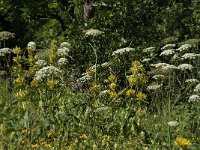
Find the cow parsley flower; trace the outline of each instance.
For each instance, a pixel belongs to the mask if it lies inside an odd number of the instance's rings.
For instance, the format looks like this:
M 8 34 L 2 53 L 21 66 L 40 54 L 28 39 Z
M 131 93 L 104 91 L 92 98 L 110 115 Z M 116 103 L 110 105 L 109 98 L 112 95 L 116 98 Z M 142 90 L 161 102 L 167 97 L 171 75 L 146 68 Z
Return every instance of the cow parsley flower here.
M 169 120 L 168 125 L 174 127 L 172 126 L 177 126 L 178 124 L 178 122 L 176 121 L 170 121 Z
M 158 63 L 156 64 L 152 64 L 150 65 L 156 68 L 161 68 L 169 64 L 165 63 Z
M 151 78 L 157 79 L 156 80 L 164 78 L 165 76 L 161 74 L 157 74 L 159 75 L 155 75 Z
M 5 56 L 6 54 L 10 54 L 12 51 L 12 49 L 8 48 L 3 48 L 1 49 L 0 50 L 0 56 Z
M 191 95 L 189 98 L 188 102 L 195 102 L 200 100 L 200 96 L 198 95 Z
M 57 68 L 54 66 L 47 66 L 40 69 L 41 70 L 36 71 L 34 78 L 35 80 L 42 81 L 43 79 L 47 79 L 53 76 L 53 77 L 57 77 L 63 72 L 58 68 Z
M 185 53 L 185 54 L 180 57 L 184 60 L 187 59 L 195 59 L 196 58 L 196 54 L 194 53 Z
M 156 48 L 154 47 L 150 47 L 143 49 L 143 52 L 147 53 L 150 52 L 154 52 Z
M 60 44 L 60 48 L 65 48 L 63 47 L 70 48 L 71 46 L 72 45 L 68 42 L 63 42 Z
M 162 69 L 167 71 L 172 70 L 178 69 L 177 68 L 177 67 L 173 65 L 168 64 L 168 65 L 162 67 Z
M 63 47 L 64 48 L 59 48 L 56 53 L 57 53 L 58 56 L 68 56 L 69 50 L 70 52 L 69 48 Z
M 192 70 L 194 67 L 190 64 L 180 64 L 178 67 L 178 69 L 183 70 Z
M 150 60 L 151 62 L 151 58 L 145 58 L 141 61 L 144 63 L 147 62 L 147 64 Z
M 161 50 L 172 49 L 177 45 L 174 44 L 168 44 L 164 46 L 161 48 Z
M 185 82 L 188 83 L 199 83 L 199 80 L 197 79 L 186 79 Z
M 173 49 L 166 49 L 168 50 L 163 50 L 165 51 L 161 52 L 160 56 L 167 56 L 171 55 L 175 53 L 175 50 Z
M 47 65 L 47 62 L 44 60 L 38 60 L 35 62 L 35 66 L 38 68 L 41 68 Z
M 154 84 L 150 85 L 146 88 L 149 90 L 155 90 L 159 89 L 162 85 Z
M 200 92 L 200 84 L 197 84 L 194 90 L 194 92 Z
M 36 43 L 32 41 L 28 43 L 27 46 L 28 49 L 31 49 L 35 50 L 36 48 Z
M 100 91 L 99 95 L 102 96 L 109 94 L 110 90 L 102 90 L 104 91 Z
M 67 59 L 65 58 L 60 58 L 57 62 L 59 66 L 62 66 L 66 64 L 67 63 Z
M 118 49 L 111 54 L 114 56 L 118 54 L 120 54 L 120 55 L 127 52 L 133 51 L 135 49 L 129 47 Z
M 86 36 L 95 36 L 93 37 L 100 35 L 104 33 L 105 32 L 95 29 L 88 29 L 90 30 L 86 30 L 85 35 Z
M 186 44 L 182 45 L 176 50 L 181 52 L 184 51 L 189 49 L 193 46 L 189 44 Z

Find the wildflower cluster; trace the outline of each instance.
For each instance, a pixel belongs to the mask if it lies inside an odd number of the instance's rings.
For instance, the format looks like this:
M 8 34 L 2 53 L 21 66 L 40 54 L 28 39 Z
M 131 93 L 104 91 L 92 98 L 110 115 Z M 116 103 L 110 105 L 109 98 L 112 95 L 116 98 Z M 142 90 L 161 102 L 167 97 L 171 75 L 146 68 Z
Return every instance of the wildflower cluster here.
M 12 49 L 8 48 L 1 48 L 0 51 L 0 56 L 6 56 L 6 55 L 11 53 L 12 51 Z
M 118 49 L 111 54 L 114 56 L 115 56 L 119 54 L 120 55 L 121 55 L 128 52 L 133 51 L 135 49 L 128 47 L 124 48 Z
M 147 82 L 147 78 L 145 74 L 144 73 L 144 68 L 142 64 L 138 61 L 134 61 L 132 64 L 131 69 L 130 67 L 131 75 L 127 76 L 127 81 L 128 79 L 129 86 L 125 93 L 128 98 L 132 98 L 131 97 L 136 99 L 137 100 L 142 100 L 142 101 L 147 99 L 147 95 L 146 94 L 142 92 L 142 86 L 146 84 Z

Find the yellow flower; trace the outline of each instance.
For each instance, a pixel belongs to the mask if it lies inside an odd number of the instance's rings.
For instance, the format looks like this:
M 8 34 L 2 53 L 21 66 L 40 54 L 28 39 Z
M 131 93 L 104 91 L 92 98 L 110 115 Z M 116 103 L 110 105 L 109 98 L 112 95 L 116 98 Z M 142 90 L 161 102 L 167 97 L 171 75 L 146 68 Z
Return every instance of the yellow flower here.
M 31 147 L 33 148 L 37 148 L 38 146 L 38 144 L 32 144 Z
M 21 130 L 22 133 L 27 133 L 29 131 L 26 129 Z
M 39 83 L 39 81 L 34 79 L 34 80 L 31 81 L 31 86 L 33 87 L 37 87 Z
M 56 80 L 52 79 L 54 80 L 48 80 L 47 82 L 47 86 L 51 89 L 53 89 L 57 87 L 59 82 L 60 81 Z
M 116 88 L 117 84 L 113 82 L 109 85 L 110 88 L 114 90 Z
M 114 91 L 110 91 L 109 94 L 111 98 L 115 98 L 117 95 L 118 94 Z
M 138 69 L 137 67 L 131 67 L 130 69 L 133 75 L 137 74 L 139 70 Z
M 133 96 L 134 95 L 136 91 L 132 89 L 128 89 L 126 92 L 126 96 L 129 97 Z
M 115 75 L 111 74 L 108 78 L 111 82 L 116 82 L 117 78 Z
M 97 84 L 95 85 L 90 88 L 90 92 L 93 93 L 98 92 L 100 90 L 101 86 L 102 85 Z
M 87 135 L 86 134 L 82 134 L 80 137 L 80 139 L 85 140 L 87 139 Z
M 21 86 L 24 82 L 24 78 L 20 76 L 14 80 L 14 84 L 17 86 Z
M 19 47 L 17 47 L 13 49 L 13 53 L 16 54 L 21 54 L 22 51 L 21 50 Z
M 14 94 L 16 98 L 20 99 L 26 96 L 27 92 L 28 91 L 20 89 L 19 92 L 18 92 Z
M 50 62 L 53 63 L 55 62 L 56 56 L 55 54 L 50 54 L 49 57 Z
M 138 74 L 137 77 L 140 83 L 144 84 L 148 82 L 146 81 L 148 81 L 146 76 L 143 74 Z
M 51 148 L 51 144 L 46 143 L 43 145 L 47 148 Z
M 187 139 L 182 137 L 178 137 L 177 139 L 176 137 L 175 144 L 181 147 L 182 148 L 184 148 L 191 145 L 191 142 Z
M 136 84 L 137 81 L 135 77 L 133 76 L 129 77 L 128 78 L 129 86 L 132 87 Z
M 34 65 L 35 61 L 35 58 L 34 57 L 30 57 L 29 59 L 28 57 L 28 62 L 31 66 Z
M 145 100 L 147 97 L 147 95 L 141 92 L 138 92 L 136 96 L 137 97 L 136 100 Z
M 36 68 L 34 67 L 30 67 L 29 70 L 30 74 L 33 74 L 31 75 L 35 74 L 36 70 Z
M 47 137 L 51 137 L 53 134 L 54 133 L 50 131 L 47 133 Z

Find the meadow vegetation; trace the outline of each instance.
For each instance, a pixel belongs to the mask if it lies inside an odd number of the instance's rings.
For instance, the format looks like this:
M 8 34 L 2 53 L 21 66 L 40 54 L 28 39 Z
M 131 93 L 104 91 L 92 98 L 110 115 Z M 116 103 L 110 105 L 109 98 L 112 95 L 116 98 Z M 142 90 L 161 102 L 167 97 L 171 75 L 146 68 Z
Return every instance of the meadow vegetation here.
M 2 15 L 12 24 L 18 20 L 27 31 L 26 35 L 19 35 L 15 40 L 15 34 L 7 31 L 1 31 L 1 23 L 0 27 L 0 137 L 0 150 L 25 150 L 29 149 L 44 150 L 48 149 L 55 150 L 163 150 L 200 150 L 200 50 L 198 5 L 197 1 L 192 1 L 190 5 L 185 2 L 169 1 L 162 4 L 151 0 L 142 2 L 136 1 L 129 1 L 125 2 L 118 0 L 115 4 L 111 0 L 105 1 L 114 5 L 94 4 L 98 8 L 96 16 L 87 22 L 79 20 L 81 3 L 75 0 L 70 1 L 69 6 L 75 4 L 74 19 L 69 9 L 64 7 L 54 1 L 49 1 L 47 6 L 45 2 L 31 3 L 21 2 L 2 0 L 6 3 L 0 3 Z M 70 14 L 70 20 L 66 21 L 61 25 L 54 17 L 45 22 L 38 19 L 46 13 L 47 17 L 52 17 L 52 12 L 63 19 Z M 37 5 L 44 8 L 43 12 L 34 10 Z M 20 6 L 21 10 L 11 15 L 10 13 Z M 180 17 L 180 22 L 176 22 L 176 15 Z M 15 31 L 19 33 L 18 27 L 12 27 Z M 18 46 L 13 46 L 12 40 L 16 42 Z M 133 9 L 134 14 L 130 13 Z M 20 16 L 19 20 L 15 19 Z M 5 24 L 9 23 L 4 20 Z

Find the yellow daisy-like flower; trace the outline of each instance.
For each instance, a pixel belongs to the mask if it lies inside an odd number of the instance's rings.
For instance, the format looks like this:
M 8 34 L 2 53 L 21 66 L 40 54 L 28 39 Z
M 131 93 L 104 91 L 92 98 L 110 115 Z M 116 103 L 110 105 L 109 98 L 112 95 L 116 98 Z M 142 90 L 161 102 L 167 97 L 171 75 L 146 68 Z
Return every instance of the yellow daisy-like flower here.
M 21 85 L 23 84 L 24 80 L 24 78 L 20 76 L 14 80 L 14 84 Z
M 29 59 L 28 57 L 28 62 L 31 66 L 34 65 L 35 61 L 35 58 L 31 57 Z
M 128 78 L 129 86 L 132 87 L 136 84 L 137 81 L 135 77 L 133 76 L 129 77 Z
M 110 88 L 114 90 L 116 88 L 117 84 L 113 82 L 109 85 Z
M 93 93 L 97 92 L 101 89 L 101 85 L 97 84 L 91 87 L 90 88 L 90 92 Z
M 33 148 L 37 148 L 38 146 L 38 144 L 32 144 L 31 147 Z
M 182 148 L 184 148 L 191 145 L 191 142 L 187 139 L 182 137 L 178 137 L 177 139 L 176 137 L 175 144 L 181 147 Z
M 136 96 L 137 97 L 136 100 L 146 100 L 147 96 L 147 95 L 141 92 L 138 92 Z
M 58 80 L 48 80 L 47 82 L 47 86 L 51 89 L 53 89 L 57 87 L 59 82 Z
M 114 91 L 110 91 L 109 94 L 111 98 L 115 98 L 117 95 L 118 94 Z
M 132 89 L 128 89 L 126 92 L 126 96 L 129 97 L 133 96 L 136 92 L 136 91 Z
M 108 78 L 111 82 L 116 82 L 117 78 L 115 75 L 111 74 Z

